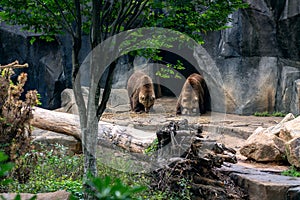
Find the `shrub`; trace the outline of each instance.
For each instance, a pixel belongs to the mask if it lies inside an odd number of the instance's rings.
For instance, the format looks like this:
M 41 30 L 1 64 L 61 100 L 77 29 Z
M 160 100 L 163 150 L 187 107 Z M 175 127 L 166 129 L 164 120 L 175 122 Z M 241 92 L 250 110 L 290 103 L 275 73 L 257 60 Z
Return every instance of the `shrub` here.
M 26 183 L 20 183 L 17 181 L 12 182 L 9 186 L 9 191 L 20 192 L 36 193 L 47 192 L 53 192 L 59 190 L 65 190 L 74 194 L 78 197 L 80 197 L 82 188 L 82 182 L 83 164 L 82 166 L 83 160 L 81 155 L 70 156 L 65 152 L 67 151 L 66 147 L 59 145 L 54 145 L 52 150 L 46 150 L 37 151 L 33 150 L 27 153 L 22 157 L 23 163 L 22 167 L 25 172 L 25 169 L 30 170 L 30 175 Z
M 9 157 L 8 161 L 11 161 L 15 163 L 15 167 L 13 171 L 16 175 L 15 178 L 24 177 L 24 173 L 26 174 L 27 172 L 23 172 L 18 169 L 22 164 L 19 158 L 31 149 L 30 141 L 31 129 L 30 125 L 30 121 L 33 117 L 32 112 L 35 106 L 39 104 L 39 101 L 37 91 L 28 91 L 25 97 L 25 101 L 21 100 L 21 96 L 24 90 L 23 88 L 27 80 L 27 73 L 21 73 L 18 77 L 16 83 L 13 83 L 11 78 L 14 73 L 12 68 L 17 67 L 28 66 L 26 65 L 19 65 L 17 61 L 12 63 L 5 66 L 0 66 L 0 135 L 0 150 L 5 152 Z
M 87 183 L 91 189 L 92 190 L 87 192 L 89 192 L 97 199 L 118 200 L 125 200 L 138 199 L 133 197 L 133 195 L 142 191 L 146 189 L 145 187 L 137 186 L 133 186 L 133 187 L 125 185 L 120 179 L 112 180 L 109 176 L 103 177 L 105 178 L 97 177 L 93 177 L 89 176 L 89 180 Z

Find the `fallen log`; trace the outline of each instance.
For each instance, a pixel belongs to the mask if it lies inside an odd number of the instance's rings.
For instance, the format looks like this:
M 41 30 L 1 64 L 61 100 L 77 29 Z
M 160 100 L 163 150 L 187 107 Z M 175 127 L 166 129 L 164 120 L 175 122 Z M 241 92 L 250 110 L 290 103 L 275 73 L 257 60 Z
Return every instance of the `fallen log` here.
M 131 152 L 139 153 L 143 152 L 156 137 L 155 133 L 152 134 L 148 132 L 125 126 L 121 126 L 101 121 L 98 124 L 98 144 L 101 145 L 105 144 L 107 146 L 116 146 Z M 40 108 L 36 107 L 33 113 L 34 117 L 32 121 L 32 126 L 45 130 L 51 131 L 65 135 L 72 136 L 81 142 L 81 135 L 79 119 L 78 115 L 71 114 L 60 112 L 53 111 Z
M 67 113 L 57 112 L 44 109 L 37 107 L 36 106 L 33 113 L 34 117 L 32 121 L 31 122 L 33 126 L 38 128 L 55 132 L 70 136 L 72 136 L 78 140 L 79 141 L 81 141 L 81 135 L 79 121 L 79 117 L 75 115 Z

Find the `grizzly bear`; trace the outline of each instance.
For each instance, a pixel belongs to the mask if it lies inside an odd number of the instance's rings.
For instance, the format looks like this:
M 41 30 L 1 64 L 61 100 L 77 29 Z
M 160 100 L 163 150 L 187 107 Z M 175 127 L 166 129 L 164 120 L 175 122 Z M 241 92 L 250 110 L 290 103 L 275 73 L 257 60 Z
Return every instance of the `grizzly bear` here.
M 131 111 L 138 112 L 144 112 L 148 113 L 151 107 L 154 105 L 155 97 L 154 89 L 152 80 L 149 76 L 142 72 L 138 71 L 134 73 L 133 73 L 128 80 L 127 85 L 128 97 L 129 95 Z
M 210 98 L 208 88 L 204 79 L 200 74 L 194 73 L 188 77 L 183 86 L 179 97 L 177 101 L 176 110 L 176 114 L 190 115 L 203 114 L 210 110 Z

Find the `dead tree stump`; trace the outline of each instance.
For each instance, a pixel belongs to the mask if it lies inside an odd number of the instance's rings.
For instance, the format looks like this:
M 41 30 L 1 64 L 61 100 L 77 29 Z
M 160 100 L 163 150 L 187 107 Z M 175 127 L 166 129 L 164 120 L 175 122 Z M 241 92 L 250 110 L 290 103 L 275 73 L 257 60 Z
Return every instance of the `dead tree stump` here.
M 208 140 L 202 137 L 202 126 L 192 126 L 188 125 L 187 121 L 176 122 L 172 121 L 166 126 L 157 131 L 158 144 L 158 159 L 161 155 L 161 159 L 168 159 L 169 162 L 158 169 L 152 172 L 153 176 L 152 188 L 156 190 L 169 191 L 177 193 L 181 193 L 188 188 L 195 199 L 247 199 L 247 197 L 241 188 L 235 185 L 233 181 L 227 176 L 218 171 L 217 168 L 221 167 L 225 162 L 236 163 L 235 150 L 227 147 L 223 144 L 217 143 L 216 141 Z

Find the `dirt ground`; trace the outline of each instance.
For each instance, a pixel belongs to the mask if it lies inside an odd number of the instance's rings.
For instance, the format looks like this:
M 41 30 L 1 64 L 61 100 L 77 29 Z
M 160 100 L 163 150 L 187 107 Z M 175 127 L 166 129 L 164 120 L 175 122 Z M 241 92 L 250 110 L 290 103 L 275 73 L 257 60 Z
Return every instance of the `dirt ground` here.
M 288 168 L 286 165 L 277 163 L 258 163 L 246 160 L 246 158 L 239 153 L 239 149 L 242 147 L 246 140 L 253 132 L 256 128 L 261 127 L 266 128 L 277 124 L 284 118 L 280 117 L 266 117 L 246 116 L 231 114 L 210 112 L 200 116 L 176 116 L 175 114 L 176 98 L 158 98 L 156 101 L 152 112 L 139 114 L 133 113 L 129 111 L 124 112 L 124 111 L 119 112 L 115 110 L 114 112 L 105 112 L 102 117 L 102 120 L 105 121 L 121 125 L 128 125 L 148 131 L 155 131 L 162 126 L 170 121 L 187 119 L 190 124 L 198 124 L 203 125 L 204 132 L 203 135 L 208 138 L 224 144 L 228 147 L 234 148 L 237 152 L 237 157 L 241 165 L 254 168 L 259 168 L 268 171 L 281 171 Z

